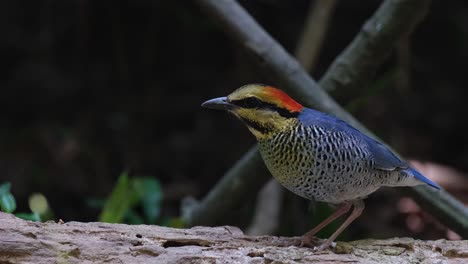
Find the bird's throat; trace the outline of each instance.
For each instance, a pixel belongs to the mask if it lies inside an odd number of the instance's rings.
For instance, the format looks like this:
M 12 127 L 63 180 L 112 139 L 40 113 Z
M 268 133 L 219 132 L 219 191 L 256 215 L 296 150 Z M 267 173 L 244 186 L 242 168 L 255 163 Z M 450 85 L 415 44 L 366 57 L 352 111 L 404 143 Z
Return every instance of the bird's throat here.
M 243 117 L 239 117 L 247 127 L 251 133 L 255 136 L 257 140 L 264 140 L 270 138 L 278 133 L 284 132 L 292 128 L 294 123 L 298 121 L 291 119 L 286 119 L 280 120 L 283 122 L 262 122 L 258 120 L 253 120 Z
M 241 119 L 254 136 L 258 139 L 264 138 L 266 137 L 274 131 L 274 126 L 271 125 L 266 123 L 262 123 L 252 120 L 245 118 L 241 118 Z

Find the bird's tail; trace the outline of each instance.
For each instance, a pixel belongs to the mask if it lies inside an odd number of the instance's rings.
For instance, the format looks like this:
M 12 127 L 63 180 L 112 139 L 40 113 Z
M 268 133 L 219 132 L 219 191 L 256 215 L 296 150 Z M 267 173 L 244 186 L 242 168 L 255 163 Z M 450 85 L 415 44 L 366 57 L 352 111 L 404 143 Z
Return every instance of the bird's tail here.
M 412 168 L 407 169 L 414 177 L 420 181 L 425 183 L 429 185 L 434 188 L 439 189 L 441 189 L 441 187 L 429 179 L 424 176 L 416 170 Z

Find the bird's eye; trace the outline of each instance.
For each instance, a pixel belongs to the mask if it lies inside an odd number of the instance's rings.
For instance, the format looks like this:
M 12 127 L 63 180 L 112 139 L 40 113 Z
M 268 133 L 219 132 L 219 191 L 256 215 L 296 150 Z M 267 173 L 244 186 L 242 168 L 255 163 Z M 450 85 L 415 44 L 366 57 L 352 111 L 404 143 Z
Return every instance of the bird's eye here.
M 248 97 L 243 99 L 237 100 L 230 102 L 240 107 L 245 108 L 260 108 L 265 104 L 257 98 L 253 97 Z

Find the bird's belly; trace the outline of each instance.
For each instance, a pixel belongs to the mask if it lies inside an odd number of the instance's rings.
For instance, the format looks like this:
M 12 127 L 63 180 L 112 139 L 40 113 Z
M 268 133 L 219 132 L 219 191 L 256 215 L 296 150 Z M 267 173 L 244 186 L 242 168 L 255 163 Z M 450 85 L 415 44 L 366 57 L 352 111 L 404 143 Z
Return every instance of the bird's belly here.
M 312 151 L 305 149 L 295 148 L 295 151 L 283 153 L 271 153 L 271 147 L 262 147 L 260 144 L 260 151 L 267 167 L 276 180 L 286 188 L 292 192 L 307 199 L 336 204 L 361 198 L 363 198 L 377 190 L 382 185 L 378 183 L 375 171 L 368 169 L 367 164 L 363 161 L 355 160 L 351 162 L 328 157 L 325 161 Z
M 276 170 L 271 170 L 273 176 L 279 183 L 292 192 L 304 198 L 317 201 L 335 204 L 341 203 L 345 201 L 350 201 L 363 198 L 376 191 L 380 186 L 370 182 L 355 180 L 357 181 L 335 180 L 338 178 L 342 178 L 341 175 L 326 174 L 321 178 L 317 175 L 310 175 L 305 177 L 292 171 Z M 361 175 L 355 178 L 368 178 Z

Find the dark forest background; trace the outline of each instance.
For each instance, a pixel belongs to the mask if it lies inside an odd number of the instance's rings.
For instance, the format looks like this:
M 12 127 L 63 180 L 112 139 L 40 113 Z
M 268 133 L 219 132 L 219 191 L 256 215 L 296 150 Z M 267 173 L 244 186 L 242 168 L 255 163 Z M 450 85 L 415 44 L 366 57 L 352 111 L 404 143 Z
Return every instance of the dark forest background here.
M 180 199 L 189 196 L 202 198 L 225 172 L 254 143 L 254 139 L 240 122 L 225 114 L 203 109 L 199 106 L 204 100 L 224 95 L 247 83 L 271 83 L 271 78 L 258 69 L 254 61 L 233 42 L 191 1 L 114 1 L 0 0 L 0 183 L 10 182 L 20 212 L 29 211 L 28 199 L 34 192 L 46 196 L 54 220 L 96 221 L 105 200 L 112 191 L 120 175 L 125 172 L 132 177 L 149 177 L 161 184 L 160 224 L 171 223 L 180 216 Z M 434 1 L 429 14 L 409 39 L 410 47 L 407 59 L 410 63 L 406 84 L 399 73 L 400 58 L 395 51 L 369 86 L 350 91 L 334 91 L 333 97 L 380 137 L 408 158 L 445 165 L 462 173 L 468 171 L 468 103 L 468 3 L 460 1 Z M 289 51 L 294 52 L 311 1 L 250 0 L 240 2 L 270 34 Z M 348 44 L 381 2 L 376 0 L 339 1 L 333 14 L 320 56 L 312 76 L 318 80 L 333 60 Z M 425 229 L 409 229 L 405 213 L 396 213 L 401 196 L 392 190 L 384 190 L 370 197 L 368 209 L 353 228 L 378 233 L 382 236 L 398 234 L 436 238 L 445 237 L 444 228 L 429 218 Z M 446 188 L 466 201 L 468 186 L 456 182 Z M 229 224 L 245 225 L 247 221 L 233 221 Z M 387 219 L 379 228 L 376 219 Z

